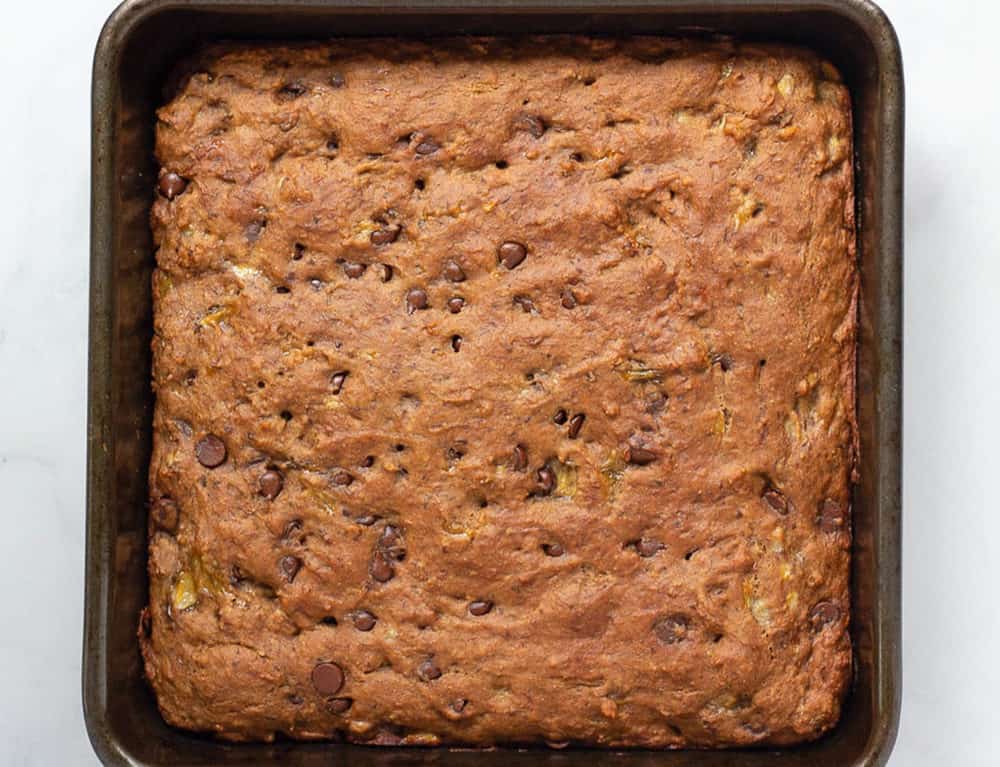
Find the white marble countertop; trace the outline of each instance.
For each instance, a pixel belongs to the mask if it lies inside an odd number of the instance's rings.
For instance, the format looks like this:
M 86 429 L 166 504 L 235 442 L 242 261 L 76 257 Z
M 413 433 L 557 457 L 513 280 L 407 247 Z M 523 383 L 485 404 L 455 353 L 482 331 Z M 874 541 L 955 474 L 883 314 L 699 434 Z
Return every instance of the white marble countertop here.
M 1000 563 L 1000 340 L 1000 106 L 996 31 L 1000 6 L 968 0 L 884 0 L 902 41 L 907 83 L 906 261 L 905 278 L 904 705 L 892 767 L 935 765 L 997 765 L 1000 748 L 1000 662 L 998 658 Z M 80 702 L 88 263 L 90 68 L 95 40 L 115 0 L 52 0 L 8 4 L 0 31 L 5 106 L 0 124 L 0 336 L 0 594 L 0 765 L 96 765 L 85 733 Z

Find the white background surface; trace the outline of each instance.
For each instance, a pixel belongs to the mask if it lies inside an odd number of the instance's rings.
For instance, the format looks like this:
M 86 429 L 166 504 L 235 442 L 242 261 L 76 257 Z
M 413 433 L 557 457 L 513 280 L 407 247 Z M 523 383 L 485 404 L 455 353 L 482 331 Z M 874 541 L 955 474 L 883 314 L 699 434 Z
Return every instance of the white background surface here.
M 1000 599 L 1000 288 L 1000 106 L 996 31 L 1000 10 L 994 3 L 884 0 L 902 41 L 907 83 L 904 524 L 904 705 L 892 766 L 1000 765 Z M 89 105 L 91 58 L 99 30 L 114 0 L 23 0 L 7 4 L 0 30 L 0 67 L 4 84 L 0 140 L 0 603 L 0 765 L 96 765 L 83 727 L 79 683 L 82 613 L 89 168 Z

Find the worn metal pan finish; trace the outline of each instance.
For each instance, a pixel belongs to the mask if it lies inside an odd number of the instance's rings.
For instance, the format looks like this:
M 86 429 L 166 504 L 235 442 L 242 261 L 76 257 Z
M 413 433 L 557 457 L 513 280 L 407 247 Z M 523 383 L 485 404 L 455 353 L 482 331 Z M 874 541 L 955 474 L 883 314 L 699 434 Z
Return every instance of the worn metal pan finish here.
M 147 221 L 156 169 L 152 155 L 154 109 L 161 101 L 166 75 L 177 59 L 206 41 L 221 38 L 320 38 L 356 35 L 435 36 L 466 33 L 578 32 L 600 34 L 732 34 L 740 38 L 802 43 L 824 53 L 843 71 L 854 104 L 861 273 L 858 397 L 861 450 L 860 480 L 854 496 L 853 609 L 856 678 L 839 726 L 821 741 L 796 748 L 707 752 L 628 752 L 613 759 L 623 767 L 697 765 L 712 767 L 883 765 L 894 741 L 900 701 L 900 538 L 903 80 L 898 42 L 884 14 L 867 0 L 632 0 L 626 4 L 599 0 L 127 0 L 108 20 L 97 46 L 93 76 L 92 197 L 86 592 L 83 656 L 83 703 L 91 741 L 100 758 L 108 765 L 350 764 L 365 767 L 432 762 L 443 767 L 607 763 L 608 753 L 594 750 L 471 751 L 376 749 L 339 744 L 226 744 L 172 729 L 164 723 L 143 680 L 135 636 L 137 616 L 146 599 L 146 476 L 151 440 L 150 354 L 152 245 Z

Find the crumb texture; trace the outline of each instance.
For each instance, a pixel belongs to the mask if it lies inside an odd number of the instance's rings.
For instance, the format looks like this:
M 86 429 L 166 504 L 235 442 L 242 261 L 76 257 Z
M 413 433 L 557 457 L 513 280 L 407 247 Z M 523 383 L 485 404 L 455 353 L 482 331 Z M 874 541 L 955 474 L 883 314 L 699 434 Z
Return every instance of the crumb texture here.
M 154 442 L 150 473 L 150 602 L 138 629 L 147 673 L 168 723 L 234 740 L 323 739 L 406 745 L 535 743 L 662 747 L 788 744 L 815 738 L 835 724 L 850 674 L 849 603 L 850 485 L 854 454 L 855 256 L 849 95 L 832 66 L 798 48 L 640 39 L 536 38 L 516 43 L 470 38 L 429 44 L 383 40 L 290 46 L 209 48 L 177 78 L 175 97 L 157 112 L 156 151 L 161 170 L 151 219 L 155 239 Z

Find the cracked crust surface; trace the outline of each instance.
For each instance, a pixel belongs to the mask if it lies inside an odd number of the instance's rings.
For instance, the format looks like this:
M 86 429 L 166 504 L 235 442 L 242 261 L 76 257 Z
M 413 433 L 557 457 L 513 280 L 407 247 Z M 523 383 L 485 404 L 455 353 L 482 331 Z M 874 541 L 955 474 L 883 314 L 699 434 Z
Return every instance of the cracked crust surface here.
M 217 47 L 205 51 L 158 114 L 156 152 L 163 169 L 151 218 L 155 238 L 154 443 L 150 474 L 150 602 L 139 631 L 146 672 L 168 723 L 233 739 L 340 738 L 375 744 L 579 743 L 611 747 L 705 747 L 792 743 L 814 738 L 835 724 L 849 677 L 849 485 L 854 455 L 855 260 L 850 100 L 834 69 L 807 51 L 777 46 L 554 38 L 508 43 L 484 38 L 422 43 L 378 40 L 297 46 Z

